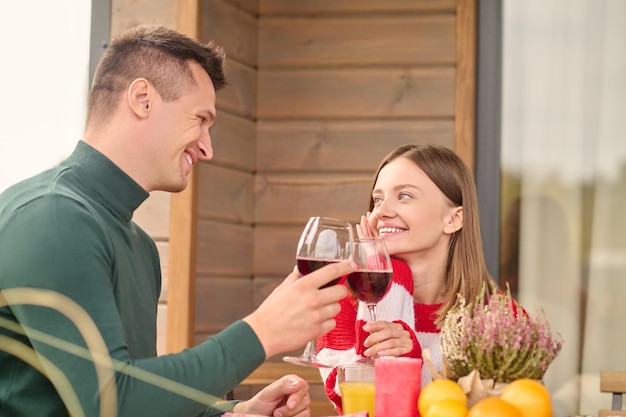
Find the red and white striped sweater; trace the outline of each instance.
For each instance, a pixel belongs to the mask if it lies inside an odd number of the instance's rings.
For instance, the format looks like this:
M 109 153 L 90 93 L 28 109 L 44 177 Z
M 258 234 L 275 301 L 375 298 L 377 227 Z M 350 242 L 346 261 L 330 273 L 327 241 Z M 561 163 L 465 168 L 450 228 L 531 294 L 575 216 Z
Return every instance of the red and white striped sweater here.
M 429 305 L 413 303 L 413 280 L 410 268 L 403 262 L 392 258 L 393 270 L 393 279 L 389 293 L 377 304 L 377 319 L 399 323 L 410 332 L 413 340 L 413 349 L 405 357 L 422 358 L 422 349 L 429 348 L 431 355 L 431 360 L 437 368 L 441 370 L 441 355 L 439 331 L 434 322 L 436 318 L 436 313 L 442 304 Z M 369 334 L 362 329 L 369 317 L 366 305 L 357 301 L 350 295 L 341 301 L 341 311 L 335 318 L 337 325 L 332 331 L 320 337 L 317 342 L 318 356 L 322 362 L 335 365 L 354 363 L 357 359 L 363 356 L 364 349 L 363 342 Z M 337 411 L 341 413 L 341 401 L 340 392 L 336 383 L 336 368 L 329 369 L 321 368 L 320 371 L 325 382 L 325 390 L 328 397 L 334 404 Z M 427 368 L 423 366 L 422 375 L 422 386 L 433 379 Z

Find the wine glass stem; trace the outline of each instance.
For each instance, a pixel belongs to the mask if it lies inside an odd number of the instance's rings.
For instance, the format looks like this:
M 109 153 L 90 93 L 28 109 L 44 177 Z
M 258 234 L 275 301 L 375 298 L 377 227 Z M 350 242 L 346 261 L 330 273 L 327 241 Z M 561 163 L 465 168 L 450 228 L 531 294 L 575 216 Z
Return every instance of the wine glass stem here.
M 376 304 L 368 304 L 367 306 L 369 311 L 370 319 L 371 322 L 373 322 L 377 320 L 376 317 Z
M 304 357 L 313 359 L 316 355 L 316 339 L 313 339 L 308 342 L 305 347 L 304 351 L 302 355 Z

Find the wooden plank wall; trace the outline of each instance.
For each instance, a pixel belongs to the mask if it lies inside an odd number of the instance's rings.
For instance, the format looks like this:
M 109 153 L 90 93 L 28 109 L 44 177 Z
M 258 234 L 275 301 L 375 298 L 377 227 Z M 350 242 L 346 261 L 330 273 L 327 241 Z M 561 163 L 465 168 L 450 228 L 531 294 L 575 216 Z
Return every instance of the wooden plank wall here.
M 198 175 L 198 231 L 196 253 L 197 263 L 195 326 L 194 341 L 199 342 L 252 311 L 253 299 L 251 280 L 253 271 L 254 182 L 256 158 L 257 44 L 257 33 L 256 0 L 205 0 L 200 2 L 200 19 L 199 38 L 204 41 L 213 40 L 224 47 L 227 53 L 226 72 L 229 85 L 217 95 L 217 118 L 211 133 L 215 157 L 212 161 L 200 164 Z
M 302 226 L 310 215 L 329 215 L 356 222 L 366 207 L 371 178 L 378 163 L 391 149 L 406 143 L 436 143 L 455 149 L 471 166 L 473 159 L 473 77 L 475 0 L 199 0 L 198 37 L 202 40 L 214 40 L 227 49 L 227 75 L 230 85 L 218 94 L 216 125 L 211 129 L 215 160 L 200 164 L 194 173 L 197 189 L 195 239 L 189 246 L 195 249 L 195 298 L 188 301 L 193 309 L 193 344 L 198 342 L 252 311 L 293 267 L 295 246 Z M 138 23 L 153 23 L 176 27 L 177 3 L 196 4 L 188 0 L 113 0 L 113 33 Z M 156 239 L 167 272 L 169 222 L 189 213 L 169 212 L 169 195 L 155 193 L 135 217 Z M 243 398 L 259 387 L 239 387 L 235 394 Z M 326 399 L 320 387 L 315 387 L 310 395 L 319 401 Z M 159 317 L 165 317 L 166 304 L 162 303 Z M 268 361 L 272 366 L 281 363 L 278 357 Z M 166 300 L 168 284 L 166 280 L 162 299 Z
M 408 143 L 435 143 L 454 148 L 456 0 L 420 1 L 389 0 L 385 1 L 334 0 L 307 2 L 280 0 L 260 0 L 258 71 L 257 173 L 255 180 L 254 274 L 256 301 L 260 300 L 291 269 L 298 235 L 307 218 L 313 215 L 328 215 L 356 222 L 365 211 L 373 173 L 382 157 L 395 147 Z

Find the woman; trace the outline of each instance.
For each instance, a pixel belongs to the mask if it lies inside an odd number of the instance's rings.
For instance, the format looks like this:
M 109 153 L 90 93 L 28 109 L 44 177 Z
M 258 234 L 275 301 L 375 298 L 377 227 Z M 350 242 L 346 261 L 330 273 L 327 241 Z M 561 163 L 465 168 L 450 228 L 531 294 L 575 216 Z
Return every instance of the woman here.
M 457 303 L 457 293 L 472 301 L 484 288 L 490 293 L 498 287 L 487 270 L 482 250 L 476 190 L 472 175 L 459 157 L 452 150 L 440 146 L 406 145 L 396 149 L 383 159 L 376 173 L 370 199 L 369 211 L 357 226 L 359 236 L 383 236 L 392 259 L 394 275 L 390 291 L 377 305 L 378 322 L 367 323 L 367 309 L 350 296 L 342 301 L 342 310 L 336 318 L 337 328 L 319 338 L 318 344 L 320 360 L 335 365 L 354 362 L 360 356 L 403 356 L 421 358 L 423 349 L 429 349 L 432 362 L 440 371 L 442 366 L 439 332 L 447 312 Z M 336 381 L 336 369 L 322 369 L 327 395 L 341 413 L 341 400 Z M 425 366 L 422 373 L 422 386 L 433 379 Z

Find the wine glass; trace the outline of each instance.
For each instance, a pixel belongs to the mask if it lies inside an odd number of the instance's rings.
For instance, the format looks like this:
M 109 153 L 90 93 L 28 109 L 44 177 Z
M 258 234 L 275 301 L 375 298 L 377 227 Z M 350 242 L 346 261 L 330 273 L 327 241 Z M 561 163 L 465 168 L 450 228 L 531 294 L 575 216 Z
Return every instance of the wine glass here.
M 347 276 L 347 285 L 354 296 L 361 301 L 365 303 L 369 311 L 370 321 L 376 321 L 376 305 L 389 291 L 393 273 L 390 257 L 383 238 L 377 237 L 372 237 L 354 240 L 354 250 L 353 259 L 358 269 Z M 374 364 L 374 357 L 357 359 L 357 363 Z
M 301 274 L 306 275 L 328 264 L 345 260 L 351 259 L 353 247 L 353 232 L 351 224 L 342 220 L 326 217 L 310 217 L 299 239 L 296 255 L 297 268 Z M 318 361 L 316 354 L 316 339 L 308 342 L 302 355 L 297 357 L 289 356 L 284 357 L 283 360 L 290 363 L 306 366 L 321 367 L 333 367 Z M 325 284 L 322 288 L 337 284 L 341 277 Z

